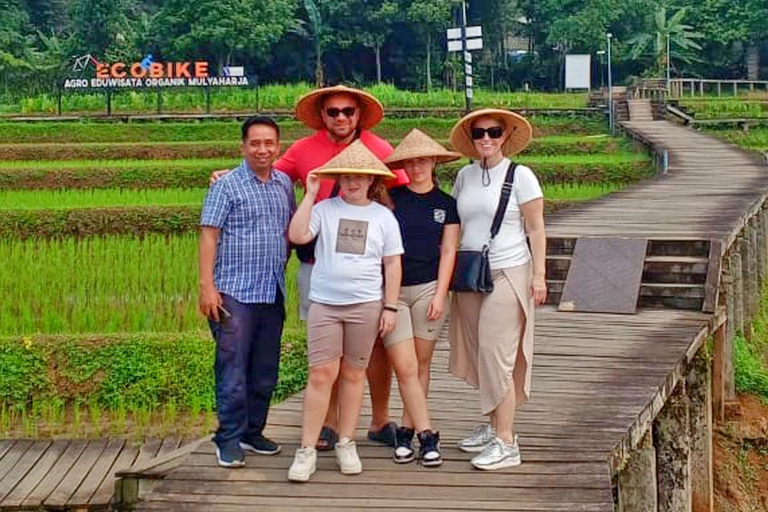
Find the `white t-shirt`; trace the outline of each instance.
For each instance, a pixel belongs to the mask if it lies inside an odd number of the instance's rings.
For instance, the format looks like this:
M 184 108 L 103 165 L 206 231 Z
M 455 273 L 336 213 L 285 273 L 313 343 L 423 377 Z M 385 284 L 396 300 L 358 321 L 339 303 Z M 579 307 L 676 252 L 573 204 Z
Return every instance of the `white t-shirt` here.
M 499 164 L 489 169 L 486 178 L 486 185 L 483 185 L 483 171 L 480 165 L 476 162 L 461 169 L 455 182 L 453 194 L 457 201 L 457 206 L 461 224 L 460 250 L 481 250 L 490 238 L 490 230 L 500 198 L 502 187 L 510 161 L 505 157 Z M 527 166 L 517 165 L 512 192 L 500 230 L 490 246 L 489 261 L 492 269 L 508 268 L 525 264 L 531 259 L 519 205 L 544 196 L 539 183 L 533 172 Z
M 376 202 L 363 206 L 350 205 L 339 196 L 318 202 L 313 206 L 310 222 L 310 232 L 316 236 L 315 261 L 312 271 L 309 297 L 311 301 L 332 305 L 346 305 L 381 300 L 383 280 L 382 273 L 382 257 L 404 254 L 399 225 L 393 213 L 387 208 Z

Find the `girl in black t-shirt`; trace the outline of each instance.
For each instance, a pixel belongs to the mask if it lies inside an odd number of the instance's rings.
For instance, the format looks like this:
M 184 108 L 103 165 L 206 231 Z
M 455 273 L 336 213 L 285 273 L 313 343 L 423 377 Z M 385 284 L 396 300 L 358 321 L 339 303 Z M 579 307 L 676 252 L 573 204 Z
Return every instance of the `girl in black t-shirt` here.
M 405 168 L 410 180 L 410 184 L 391 190 L 391 197 L 395 206 L 394 213 L 400 225 L 404 246 L 402 287 L 400 291 L 395 329 L 383 339 L 403 394 L 403 382 L 407 380 L 405 373 L 417 371 L 425 408 L 430 378 L 430 367 L 435 343 L 444 323 L 448 290 L 455 262 L 460 230 L 455 199 L 435 186 L 434 171 L 437 164 L 458 159 L 461 155 L 449 151 L 421 131 L 413 129 L 384 162 L 391 168 Z M 394 461 L 400 463 L 409 462 L 415 458 L 412 444 L 414 429 L 410 411 L 406 408 L 401 427 L 397 428 Z

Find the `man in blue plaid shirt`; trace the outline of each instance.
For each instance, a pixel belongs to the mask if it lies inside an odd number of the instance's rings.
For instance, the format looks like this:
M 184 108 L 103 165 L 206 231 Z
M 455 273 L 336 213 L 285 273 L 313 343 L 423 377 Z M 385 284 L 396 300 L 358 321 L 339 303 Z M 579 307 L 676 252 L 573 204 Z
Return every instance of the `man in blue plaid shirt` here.
M 271 118 L 257 116 L 247 119 L 242 127 L 242 164 L 210 187 L 205 200 L 201 222 L 200 253 L 200 310 L 208 319 L 216 345 L 215 378 L 219 426 L 214 441 L 219 465 L 226 467 L 244 466 L 244 451 L 267 455 L 279 453 L 281 447 L 263 435 L 272 393 L 277 381 L 281 338 L 285 315 L 285 266 L 288 256 L 287 227 L 296 204 L 290 177 L 271 167 L 280 151 L 278 126 Z

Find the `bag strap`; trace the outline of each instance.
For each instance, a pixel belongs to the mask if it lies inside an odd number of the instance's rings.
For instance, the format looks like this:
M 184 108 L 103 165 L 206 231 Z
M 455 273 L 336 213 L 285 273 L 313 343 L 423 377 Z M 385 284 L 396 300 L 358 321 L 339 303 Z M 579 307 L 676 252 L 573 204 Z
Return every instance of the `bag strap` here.
M 499 204 L 494 217 L 491 228 L 491 236 L 489 243 L 495 238 L 499 231 L 508 205 L 512 190 L 517 164 L 513 162 L 510 162 L 502 188 Z

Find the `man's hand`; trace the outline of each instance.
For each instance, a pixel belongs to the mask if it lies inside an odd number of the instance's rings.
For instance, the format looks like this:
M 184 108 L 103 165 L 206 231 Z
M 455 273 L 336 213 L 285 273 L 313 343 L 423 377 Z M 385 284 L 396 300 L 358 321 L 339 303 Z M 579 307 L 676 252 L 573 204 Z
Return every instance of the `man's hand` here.
M 209 179 L 209 186 L 214 184 L 217 181 L 231 171 L 227 169 L 223 170 L 219 170 L 212 172 L 212 173 Z
M 220 321 L 219 314 L 219 308 L 222 304 L 222 299 L 220 294 L 213 284 L 200 287 L 199 306 L 200 312 L 209 319 L 218 322 Z

